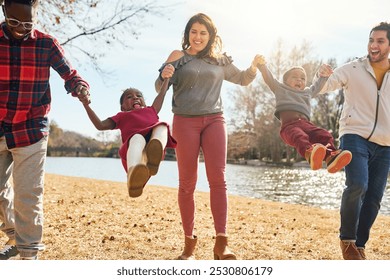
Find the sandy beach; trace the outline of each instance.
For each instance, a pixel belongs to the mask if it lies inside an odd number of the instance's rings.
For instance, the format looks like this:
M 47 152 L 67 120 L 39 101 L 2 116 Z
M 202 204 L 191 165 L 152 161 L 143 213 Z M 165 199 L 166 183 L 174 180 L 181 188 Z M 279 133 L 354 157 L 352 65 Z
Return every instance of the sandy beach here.
M 44 243 L 47 249 L 39 254 L 40 260 L 174 260 L 181 252 L 184 239 L 177 202 L 177 189 L 152 185 L 147 185 L 142 196 L 135 199 L 128 196 L 126 183 L 115 182 L 47 174 L 46 178 L 44 203 L 45 213 Z M 338 238 L 339 216 L 338 211 L 321 209 L 299 205 L 293 205 L 235 196 L 229 196 L 229 214 L 228 229 L 230 246 L 240 260 L 342 260 Z M 209 193 L 196 192 L 197 213 L 195 225 L 199 244 L 196 251 L 196 258 L 202 260 L 209 260 L 213 258 L 214 232 L 209 203 Z M 371 232 L 371 236 L 366 249 L 368 260 L 390 260 L 390 216 L 379 215 Z M 3 244 L 8 239 L 1 234 L 0 240 Z

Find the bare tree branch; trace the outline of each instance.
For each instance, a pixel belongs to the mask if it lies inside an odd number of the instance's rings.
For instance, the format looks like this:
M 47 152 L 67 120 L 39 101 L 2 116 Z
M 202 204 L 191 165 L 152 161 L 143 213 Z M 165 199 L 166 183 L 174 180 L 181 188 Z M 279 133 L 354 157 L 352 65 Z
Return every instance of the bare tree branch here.
M 98 33 L 112 29 L 116 26 L 120 25 L 125 22 L 139 14 L 143 12 L 147 13 L 149 11 L 148 8 L 147 8 L 142 7 L 137 10 L 136 10 L 131 14 L 124 17 L 116 21 L 114 21 L 114 20 L 116 16 L 111 18 L 108 22 L 104 23 L 100 26 L 94 28 L 87 31 L 82 32 L 69 38 L 61 44 L 64 45 L 82 36 L 89 36 L 94 35 Z
M 157 4 L 158 0 L 119 0 L 115 1 L 109 0 L 68 0 L 64 1 L 56 0 L 49 0 L 45 1 L 40 1 L 39 14 L 39 29 L 55 36 L 68 51 L 68 54 L 76 61 L 87 60 L 87 64 L 91 65 L 98 73 L 104 76 L 107 71 L 102 69 L 99 65 L 99 60 L 104 57 L 110 55 L 109 50 L 116 51 L 120 46 L 122 50 L 130 47 L 131 41 L 139 38 L 142 30 L 151 27 L 152 17 L 161 17 L 166 14 L 172 9 L 180 3 L 162 6 Z

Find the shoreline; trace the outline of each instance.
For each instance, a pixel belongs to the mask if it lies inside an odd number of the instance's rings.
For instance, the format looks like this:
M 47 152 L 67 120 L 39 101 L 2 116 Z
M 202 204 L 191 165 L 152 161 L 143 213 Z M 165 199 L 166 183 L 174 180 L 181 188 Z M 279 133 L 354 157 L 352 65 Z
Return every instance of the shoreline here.
M 337 210 L 339 209 L 344 180 L 344 172 L 339 172 L 336 174 L 329 175 L 325 169 L 313 171 L 309 168 L 282 168 L 274 167 L 227 164 L 226 169 L 226 181 L 229 194 L 262 199 L 272 201 L 300 204 L 328 209 Z M 70 160 L 66 158 L 55 158 L 47 157 L 46 172 L 52 174 L 89 178 L 119 182 L 125 182 L 127 178 L 119 159 L 74 158 Z M 160 165 L 160 172 L 149 179 L 149 184 L 177 188 L 178 184 L 178 179 L 177 162 L 165 161 Z M 204 163 L 200 163 L 196 190 L 209 192 L 209 186 L 206 175 Z M 381 213 L 390 216 L 390 193 L 386 192 L 383 198 Z
M 177 188 L 147 185 L 142 196 L 135 199 L 128 196 L 126 183 L 49 174 L 45 175 L 44 215 L 45 219 L 43 241 L 47 249 L 39 254 L 39 259 L 44 260 L 175 260 L 182 250 L 184 240 L 177 201 Z M 267 201 L 259 199 L 229 195 L 228 222 L 229 246 L 237 255 L 239 260 L 342 260 L 338 241 L 339 215 L 337 210 L 327 210 L 309 206 Z M 196 210 L 195 233 L 198 237 L 198 245 L 195 254 L 198 260 L 213 260 L 214 231 L 209 202 L 209 193 L 195 192 Z M 390 225 L 390 216 L 379 215 L 371 231 L 371 236 L 366 248 L 367 257 L 371 260 L 390 260 L 390 241 L 388 237 Z M 7 239 L 3 233 L 0 238 L 4 243 Z

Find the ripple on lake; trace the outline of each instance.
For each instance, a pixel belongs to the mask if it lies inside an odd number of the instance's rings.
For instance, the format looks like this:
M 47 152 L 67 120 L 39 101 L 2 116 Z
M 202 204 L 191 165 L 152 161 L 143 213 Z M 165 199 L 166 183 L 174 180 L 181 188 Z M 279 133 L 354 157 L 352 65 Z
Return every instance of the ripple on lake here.
M 233 176 L 227 175 L 229 184 L 230 193 L 237 193 L 241 195 L 289 203 L 313 205 L 319 205 L 323 208 L 330 209 L 335 209 L 339 207 L 340 200 L 345 178 L 344 172 L 340 172 L 335 174 L 330 174 L 325 170 L 314 171 L 304 168 L 277 168 L 257 167 L 249 171 L 241 170 L 243 172 L 235 172 Z M 246 181 L 245 188 L 241 185 Z M 242 168 L 248 168 L 243 165 Z M 248 177 L 252 179 L 249 182 Z

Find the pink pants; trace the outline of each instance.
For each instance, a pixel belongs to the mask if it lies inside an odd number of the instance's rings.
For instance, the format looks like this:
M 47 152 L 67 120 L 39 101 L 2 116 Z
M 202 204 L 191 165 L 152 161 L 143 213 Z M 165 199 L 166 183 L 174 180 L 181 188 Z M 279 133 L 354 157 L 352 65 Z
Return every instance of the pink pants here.
M 186 236 L 193 236 L 195 213 L 195 208 L 194 193 L 197 181 L 198 174 L 198 158 L 201 147 L 203 152 L 207 177 L 210 189 L 210 203 L 216 234 L 221 233 L 226 233 L 227 211 L 227 195 L 225 177 L 226 158 L 227 148 L 227 137 L 225 120 L 222 114 L 216 114 L 207 116 L 193 117 L 184 117 L 175 115 L 173 121 L 173 136 L 177 142 L 176 153 L 178 166 L 179 180 L 178 202 L 180 210 L 184 232 Z
M 305 151 L 309 148 L 314 144 L 319 143 L 325 145 L 325 146 L 329 144 L 327 152 L 327 156 L 331 153 L 329 152 L 336 150 L 334 143 L 334 139 L 332 135 L 326 130 L 322 128 L 317 127 L 311 122 L 304 119 L 297 119 L 283 124 L 280 131 L 280 135 L 283 141 L 287 144 L 294 147 L 303 158 L 305 157 Z

